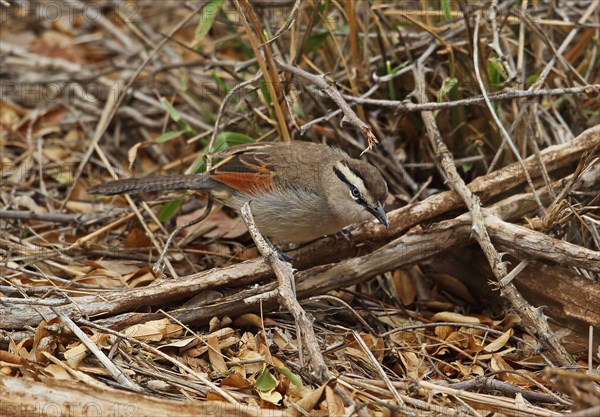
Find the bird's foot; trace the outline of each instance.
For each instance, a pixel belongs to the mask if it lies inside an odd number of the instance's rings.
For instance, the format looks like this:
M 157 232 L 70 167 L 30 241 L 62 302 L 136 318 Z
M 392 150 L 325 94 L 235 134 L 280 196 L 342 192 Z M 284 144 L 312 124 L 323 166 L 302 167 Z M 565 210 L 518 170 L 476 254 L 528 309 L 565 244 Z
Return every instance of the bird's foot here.
M 294 258 L 294 257 L 288 254 L 281 250 L 269 239 L 265 237 L 264 237 L 271 250 L 276 254 L 279 260 L 286 262 L 290 262 L 295 259 Z
M 333 236 L 337 239 L 340 238 L 344 238 L 348 243 L 351 247 L 352 245 L 351 237 L 351 233 L 349 229 L 348 228 L 344 228 L 342 229 Z
M 293 256 L 281 251 L 278 251 L 277 249 L 277 255 L 280 260 L 286 262 L 291 262 L 295 259 L 294 258 Z

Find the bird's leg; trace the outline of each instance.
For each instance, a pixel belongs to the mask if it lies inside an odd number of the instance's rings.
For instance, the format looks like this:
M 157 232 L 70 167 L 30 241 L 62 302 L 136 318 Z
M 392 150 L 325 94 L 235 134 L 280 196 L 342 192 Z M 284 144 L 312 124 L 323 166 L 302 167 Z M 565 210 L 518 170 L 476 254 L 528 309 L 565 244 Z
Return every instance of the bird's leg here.
M 293 256 L 281 251 L 278 251 L 276 252 L 280 260 L 287 262 L 291 262 L 294 260 L 294 256 Z M 278 249 L 276 248 L 275 248 L 276 250 Z
M 344 228 L 342 229 L 333 236 L 336 238 L 336 239 L 340 237 L 344 238 L 348 243 L 351 247 L 352 246 L 351 237 L 351 232 L 348 228 Z
M 281 261 L 290 262 L 294 260 L 293 256 L 288 254 L 281 250 L 268 238 L 263 236 L 263 237 L 272 250 L 277 254 L 277 256 Z
M 213 203 L 213 199 L 209 196 L 207 205 L 203 213 L 198 217 L 193 219 L 189 222 L 179 226 L 170 234 L 160 255 L 158 259 L 155 263 L 152 268 L 153 273 L 158 276 L 164 276 L 164 259 L 166 255 L 174 237 L 183 230 L 200 222 L 207 218 L 210 213 L 212 209 Z

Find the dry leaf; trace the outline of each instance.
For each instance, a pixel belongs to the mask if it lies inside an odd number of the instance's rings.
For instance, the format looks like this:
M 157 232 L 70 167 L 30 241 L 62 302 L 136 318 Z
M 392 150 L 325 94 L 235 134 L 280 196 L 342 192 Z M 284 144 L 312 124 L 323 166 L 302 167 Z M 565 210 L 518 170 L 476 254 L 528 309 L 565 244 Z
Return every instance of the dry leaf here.
M 6 351 L 0 350 L 0 362 L 8 363 L 11 364 L 20 365 L 24 364 L 24 361 L 20 356 Z
M 133 275 L 133 280 L 130 275 L 126 278 L 129 284 L 129 288 L 136 288 L 148 285 L 156 280 L 156 278 L 150 270 L 149 268 L 142 268 Z
M 442 322 L 449 322 L 471 324 L 481 324 L 480 319 L 470 316 L 466 316 L 458 313 L 450 312 L 441 312 L 434 314 L 431 320 L 435 322 L 441 321 Z
M 262 400 L 275 405 L 279 406 L 283 398 L 283 397 L 276 389 L 276 388 L 271 389 L 273 390 L 266 391 L 256 390 L 256 391 Z
M 44 368 L 44 371 L 48 373 L 54 377 L 55 378 L 61 380 L 74 380 L 75 378 L 61 366 L 54 364 L 50 364 Z
M 529 380 L 515 372 L 500 372 L 499 377 L 500 379 L 509 383 L 521 386 L 530 386 L 534 385 Z M 498 353 L 493 353 L 491 359 L 490 365 L 491 369 L 497 372 L 503 370 L 512 371 L 514 370 Z
M 473 375 L 482 376 L 484 375 L 485 371 L 482 367 L 476 364 L 463 364 L 461 360 L 452 362 L 452 364 L 456 366 L 460 371 L 462 376 L 469 376 Z
M 35 331 L 34 336 L 33 345 L 27 356 L 27 360 L 31 362 L 35 362 L 46 363 L 46 358 L 45 353 L 53 353 L 57 346 L 55 338 L 46 328 L 48 322 L 41 321 Z
M 325 398 L 324 402 L 325 408 L 328 411 L 329 417 L 338 417 L 343 416 L 347 414 L 342 398 L 334 392 L 333 388 L 327 385 L 325 389 Z
M 122 275 L 116 272 L 115 272 L 101 268 L 93 270 L 87 273 L 82 277 L 78 279 L 78 282 L 109 288 L 122 288 L 127 286 Z
M 477 302 L 472 295 L 468 289 L 459 279 L 448 274 L 438 273 L 434 273 L 428 275 L 431 279 L 435 281 L 438 286 L 452 294 L 473 305 L 477 304 Z
M 206 220 L 184 232 L 186 235 L 191 234 L 195 234 L 203 236 L 207 238 L 221 238 L 236 239 L 248 232 L 244 223 L 240 218 L 233 218 L 229 216 L 222 210 L 213 210 Z M 188 214 L 177 217 L 177 225 L 184 224 L 198 217 L 204 212 L 204 207 Z
M 145 248 L 151 246 L 151 241 L 144 231 L 138 228 L 134 228 L 130 230 L 130 231 L 125 240 L 124 245 L 125 248 Z
M 468 343 L 468 347 L 466 348 L 466 352 L 470 354 L 473 354 L 481 352 L 485 346 L 481 343 L 480 339 L 471 334 L 472 335 L 469 335 Z
M 400 352 L 399 355 L 400 359 L 403 363 L 407 379 L 418 380 L 420 376 L 420 368 L 423 363 L 421 359 L 413 352 Z
M 120 260 L 99 260 L 94 262 L 96 266 L 119 274 L 125 276 L 123 275 L 134 273 L 139 270 L 139 266 L 138 266 L 131 262 Z
M 179 335 L 182 329 L 180 325 L 171 324 L 167 318 L 151 321 L 141 324 L 137 324 L 129 327 L 124 330 L 123 333 L 130 337 L 140 340 L 147 341 L 159 341 L 166 337 L 175 337 Z
M 408 347 L 413 346 L 419 342 L 415 334 L 416 331 L 404 331 L 402 332 L 393 333 L 390 337 L 390 340 L 394 342 L 397 345 L 403 347 Z M 423 331 L 417 331 L 421 334 Z
M 78 369 L 81 362 L 87 355 L 87 347 L 82 343 L 80 342 L 75 344 L 75 346 L 69 349 L 63 353 L 64 358 L 69 366 L 74 369 Z
M 305 396 L 294 404 L 306 413 L 310 413 L 320 401 L 325 389 L 328 385 L 326 383 L 315 390 L 308 392 Z M 291 407 L 287 410 L 289 410 L 291 416 L 299 417 L 304 415 L 295 407 Z
M 521 323 L 521 317 L 515 314 L 507 314 L 501 321 L 497 322 L 493 322 L 493 326 L 496 328 L 500 328 L 502 330 L 506 330 L 510 328 L 512 328 Z
M 208 339 L 207 342 L 209 348 L 208 350 L 208 354 L 211 365 L 214 370 L 222 374 L 226 373 L 228 369 L 220 350 L 218 338 L 213 336 Z
M 133 165 L 134 165 L 138 150 L 141 146 L 145 144 L 145 142 L 139 142 L 129 148 L 128 153 L 127 151 L 128 156 L 129 168 L 130 171 L 133 170 Z
M 240 365 L 243 369 L 246 376 L 255 374 L 261 371 L 264 366 L 264 362 L 263 358 L 260 354 L 255 351 L 246 350 L 243 354 L 237 357 L 232 359 L 235 363 L 236 361 L 251 362 L 255 363 L 245 363 L 244 365 Z
M 235 388 L 242 391 L 248 391 L 253 389 L 254 385 L 248 380 L 238 373 L 237 372 L 233 372 L 222 380 L 220 383 L 221 387 L 227 386 Z
M 243 314 L 234 320 L 233 324 L 240 327 L 253 326 L 262 329 L 264 325 L 263 321 L 260 316 L 250 313 L 246 313 L 248 314 Z
M 419 321 L 411 320 L 405 316 L 398 314 L 391 314 L 387 315 L 376 315 L 376 319 L 387 325 L 395 328 L 399 328 L 413 325 L 418 324 L 423 324 Z
M 158 349 L 162 349 L 168 347 L 178 347 L 176 348 L 192 347 L 194 344 L 191 342 L 196 342 L 196 344 L 198 343 L 198 339 L 195 335 L 191 337 L 186 338 L 176 341 L 170 342 L 170 343 L 159 346 Z
M 416 299 L 417 295 L 417 289 L 415 285 L 414 280 L 408 271 L 401 269 L 394 271 L 393 276 L 392 277 L 397 296 L 403 305 L 406 306 L 413 304 Z
M 279 329 L 275 328 L 273 332 L 273 335 L 272 339 L 274 344 L 280 349 L 289 349 L 293 350 L 297 349 L 296 344 Z
M 512 336 L 514 333 L 514 329 L 510 328 L 499 337 L 491 343 L 486 346 L 482 349 L 486 352 L 495 352 L 499 350 L 505 346 L 505 345 Z
M 436 326 L 434 330 L 436 336 L 442 340 L 447 340 L 450 335 L 456 331 L 456 328 L 452 326 L 447 326 L 443 325 L 445 326 Z

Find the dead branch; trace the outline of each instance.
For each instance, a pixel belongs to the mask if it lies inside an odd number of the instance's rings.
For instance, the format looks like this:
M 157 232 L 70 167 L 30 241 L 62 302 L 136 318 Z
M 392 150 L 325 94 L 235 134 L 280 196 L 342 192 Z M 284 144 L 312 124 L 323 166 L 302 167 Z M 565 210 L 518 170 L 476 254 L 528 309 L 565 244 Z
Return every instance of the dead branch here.
M 277 60 L 275 62 L 278 67 L 286 71 L 304 79 L 314 84 L 325 92 L 338 106 L 344 115 L 341 122 L 342 124 L 347 122 L 360 130 L 367 142 L 367 150 L 369 150 L 378 142 L 369 125 L 360 119 L 344 99 L 335 86 L 329 84 L 323 77 L 312 74 L 298 67 L 289 65 Z
M 260 253 L 267 264 L 273 270 L 278 281 L 278 300 L 292 315 L 298 328 L 303 347 L 305 346 L 309 354 L 310 368 L 319 382 L 322 384 L 333 378 L 328 369 L 322 356 L 312 322 L 314 321 L 313 317 L 303 309 L 296 298 L 295 292 L 293 288 L 295 286 L 293 270 L 291 264 L 280 259 L 276 249 L 263 238 L 255 224 L 253 216 L 250 209 L 250 204 L 246 203 L 242 208 L 241 213 L 251 235 Z
M 414 103 L 407 100 L 396 100 L 374 99 L 354 96 L 343 94 L 343 98 L 352 103 L 370 105 L 380 107 L 396 108 L 398 113 L 411 112 L 440 110 L 472 105 L 478 105 L 486 101 L 483 96 L 472 97 L 448 102 L 436 102 Z M 542 90 L 521 90 L 511 89 L 498 93 L 492 94 L 487 97 L 490 101 L 498 101 L 518 99 L 524 99 L 551 96 L 563 96 L 566 94 L 586 94 L 592 97 L 596 96 L 600 94 L 600 84 L 594 84 L 578 87 L 570 87 Z
M 470 232 L 471 218 L 465 215 L 458 219 L 441 222 L 425 230 L 412 231 L 398 239 L 369 254 L 330 265 L 316 267 L 297 273 L 297 297 L 303 299 L 360 283 L 369 278 L 388 271 L 420 261 L 441 252 L 467 244 L 470 240 Z M 501 250 L 515 253 L 521 258 L 547 260 L 570 264 L 576 263 L 600 271 L 600 253 L 582 248 L 576 245 L 550 238 L 538 232 L 522 227 L 512 225 L 526 241 L 552 240 L 541 249 L 533 245 L 522 245 L 519 240 L 512 239 L 514 230 L 507 232 L 505 227 L 495 225 L 499 221 L 494 220 L 489 228 L 492 239 L 499 241 L 498 246 Z M 170 312 L 182 322 L 189 323 L 205 322 L 215 316 L 243 314 L 255 310 L 259 301 L 264 309 L 273 309 L 276 305 L 277 297 L 274 284 L 268 284 L 261 287 L 237 293 L 211 305 L 199 306 L 193 309 L 179 309 Z M 568 256 L 574 250 L 577 254 L 577 259 Z M 502 221 L 500 225 L 509 225 Z
M 107 387 L 101 388 L 97 386 L 92 389 L 87 385 L 79 382 L 64 381 L 54 378 L 43 378 L 41 382 L 35 381 L 21 377 L 2 377 L 0 381 L 0 395 L 3 399 L 3 415 L 22 415 L 22 410 L 42 410 L 38 414 L 46 413 L 48 409 L 61 413 L 70 413 L 74 415 L 87 415 L 92 409 L 94 413 L 100 410 L 114 410 L 117 415 L 137 415 L 141 416 L 174 415 L 180 416 L 217 415 L 225 417 L 259 417 L 265 415 L 267 411 L 247 404 L 233 404 L 221 401 L 186 402 L 163 399 L 156 396 L 145 395 Z M 275 417 L 283 417 L 288 415 L 286 410 L 268 409 L 268 415 Z M 46 404 L 51 408 L 43 408 Z
M 383 243 L 399 236 L 410 227 L 428 222 L 445 213 L 463 207 L 462 199 L 453 191 L 447 191 L 432 196 L 423 201 L 406 206 L 388 213 L 390 227 L 386 229 L 370 221 L 356 226 L 350 230 L 353 242 L 361 252 L 374 249 Z M 600 126 L 596 126 L 581 133 L 577 138 L 565 144 L 549 147 L 540 153 L 541 161 L 548 173 L 578 161 L 584 152 L 589 152 L 600 144 Z M 514 163 L 489 174 L 476 178 L 467 186 L 484 203 L 523 184 L 525 180 L 520 163 Z M 359 251 L 344 241 L 333 241 L 330 237 L 319 240 L 304 248 L 292 253 L 295 259 L 294 266 L 299 269 L 314 265 L 315 261 L 322 262 L 331 262 L 351 256 L 355 256 Z M 535 156 L 531 156 L 523 161 L 532 178 L 537 178 L 542 174 Z

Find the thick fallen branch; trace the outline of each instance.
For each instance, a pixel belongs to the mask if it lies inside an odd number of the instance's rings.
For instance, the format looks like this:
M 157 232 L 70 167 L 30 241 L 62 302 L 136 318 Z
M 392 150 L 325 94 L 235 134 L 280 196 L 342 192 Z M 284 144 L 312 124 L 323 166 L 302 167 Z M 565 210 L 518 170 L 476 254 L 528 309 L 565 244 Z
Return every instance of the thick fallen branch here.
M 270 409 L 266 410 L 247 404 L 232 404 L 222 401 L 183 402 L 158 398 L 154 395 L 145 395 L 107 387 L 103 389 L 98 385 L 91 390 L 89 386 L 80 382 L 62 381 L 55 378 L 43 378 L 42 383 L 25 378 L 1 377 L 0 382 L 0 398 L 2 398 L 2 415 L 11 416 L 34 415 L 74 415 L 157 416 L 175 415 L 180 417 L 206 415 L 228 417 L 257 417 L 267 415 L 273 417 L 289 416 L 287 410 Z
M 420 261 L 439 253 L 470 243 L 471 220 L 469 215 L 464 215 L 459 219 L 448 220 L 432 226 L 426 230 L 413 231 L 369 254 L 330 265 L 318 266 L 296 274 L 297 284 L 297 298 L 303 299 L 360 283 L 379 274 Z M 545 235 L 523 227 L 512 225 L 494 218 L 491 222 L 488 229 L 493 240 L 507 243 L 497 243 L 498 248 L 503 251 L 515 253 L 519 258 L 555 261 L 581 267 L 585 266 L 600 273 L 600 252 L 590 250 L 562 241 L 550 238 Z M 218 302 L 186 309 L 176 309 L 169 313 L 185 323 L 204 323 L 216 316 L 234 316 L 257 310 L 259 301 L 263 310 L 275 308 L 277 304 L 276 284 L 268 284 L 260 287 L 236 293 Z M 539 248 L 528 243 L 523 245 L 512 237 L 515 231 L 527 241 L 543 240 L 550 243 Z M 576 257 L 571 257 L 570 253 L 576 253 Z
M 388 213 L 390 227 L 386 229 L 374 222 L 362 223 L 351 230 L 352 240 L 356 247 L 348 245 L 346 241 L 335 241 L 331 238 L 321 239 L 304 248 L 292 253 L 295 259 L 294 266 L 300 270 L 318 263 L 332 262 L 372 250 L 397 237 L 412 227 L 432 220 L 451 211 L 465 206 L 462 200 L 454 191 L 447 191 L 432 196 L 423 201 L 406 206 Z M 596 126 L 583 132 L 574 140 L 564 144 L 549 147 L 540 153 L 541 162 L 549 173 L 578 161 L 585 152 L 589 152 L 600 144 L 600 126 Z M 484 203 L 488 203 L 495 198 L 524 184 L 526 180 L 520 163 L 514 163 L 489 174 L 476 178 L 467 186 Z M 541 176 L 541 170 L 535 155 L 524 160 L 524 164 L 533 180 Z
M 478 196 L 469 189 L 459 174 L 453 160 L 453 156 L 447 147 L 442 137 L 434 116 L 431 111 L 423 111 L 421 115 L 432 147 L 439 162 L 439 167 L 453 191 L 460 196 L 469 211 L 472 222 L 472 233 L 484 254 L 495 277 L 496 281 L 502 285 L 503 295 L 523 319 L 524 325 L 531 334 L 538 335 L 542 344 L 556 362 L 562 366 L 575 365 L 574 361 L 551 330 L 544 316 L 530 306 L 518 291 L 514 285 L 507 281 L 508 269 L 500 254 L 492 243 L 489 231 L 482 210 L 482 204 Z M 497 123 L 505 143 L 509 145 L 522 170 L 528 185 L 532 188 L 534 197 L 540 209 L 544 208 L 535 190 L 532 179 L 516 147 L 497 117 L 490 103 L 486 100 L 489 109 Z M 417 64 L 413 72 L 415 81 L 415 95 L 420 103 L 427 102 L 425 74 L 424 67 Z M 474 52 L 475 72 L 484 96 L 486 96 L 484 86 L 479 74 L 478 55 L 478 37 L 480 16 L 478 13 L 475 27 L 474 42 Z
M 492 237 L 493 242 L 504 251 L 510 253 L 517 258 L 538 259 L 554 262 L 562 266 L 570 266 L 585 269 L 596 272 L 600 272 L 600 252 L 590 250 L 586 248 L 560 240 L 552 238 L 542 233 L 527 228 L 503 221 L 494 216 L 485 216 L 485 223 Z
M 79 312 L 92 318 L 100 316 L 107 316 L 132 311 L 144 306 L 155 306 L 183 299 L 187 299 L 196 294 L 205 290 L 233 284 L 243 286 L 271 277 L 272 273 L 261 260 L 255 260 L 224 268 L 211 270 L 186 278 L 175 280 L 162 280 L 158 285 L 127 290 L 122 290 L 75 298 L 77 305 L 64 306 L 59 309 L 72 317 Z M 48 320 L 56 316 L 48 307 L 40 306 L 9 305 L 0 303 L 0 328 L 7 329 L 21 329 L 27 326 L 36 326 L 43 319 Z
M 522 271 L 515 280 L 515 285 L 531 303 L 540 306 L 544 306 L 544 313 L 553 318 L 553 323 L 567 330 L 561 333 L 568 334 L 569 343 L 572 347 L 570 351 L 576 350 L 583 351 L 589 349 L 589 325 L 600 330 L 600 284 L 579 274 L 573 269 L 539 263 L 533 263 Z M 596 353 L 600 340 L 600 334 L 595 332 L 592 350 Z

